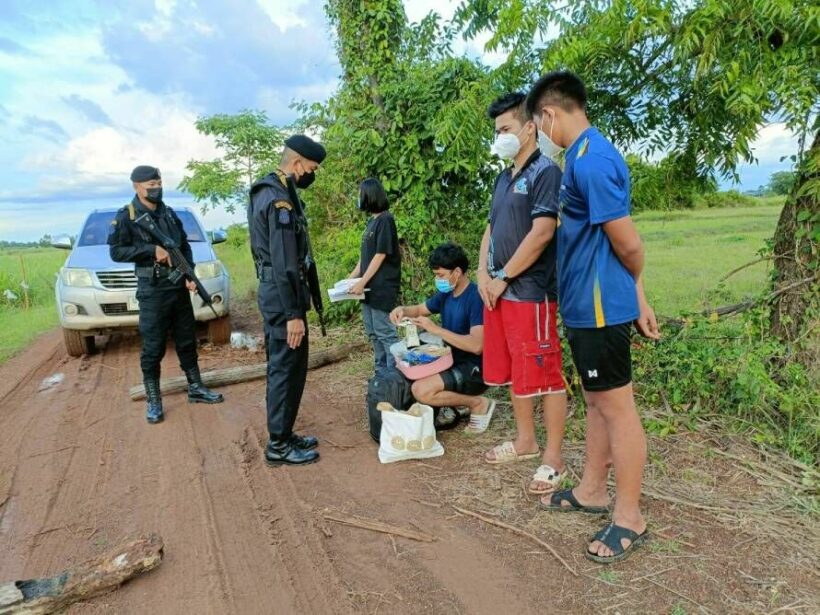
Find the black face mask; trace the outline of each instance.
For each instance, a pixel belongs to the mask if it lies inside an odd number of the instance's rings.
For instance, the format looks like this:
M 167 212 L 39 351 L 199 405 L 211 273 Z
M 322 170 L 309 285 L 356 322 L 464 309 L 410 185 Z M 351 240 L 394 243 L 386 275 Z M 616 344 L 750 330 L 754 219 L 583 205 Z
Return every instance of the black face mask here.
M 155 204 L 159 204 L 162 202 L 163 190 L 161 186 L 157 188 L 148 188 L 146 191 L 146 199 L 150 202 Z
M 301 189 L 307 189 L 312 185 L 315 180 L 315 175 L 314 171 L 309 173 L 305 173 L 295 181 L 296 186 Z

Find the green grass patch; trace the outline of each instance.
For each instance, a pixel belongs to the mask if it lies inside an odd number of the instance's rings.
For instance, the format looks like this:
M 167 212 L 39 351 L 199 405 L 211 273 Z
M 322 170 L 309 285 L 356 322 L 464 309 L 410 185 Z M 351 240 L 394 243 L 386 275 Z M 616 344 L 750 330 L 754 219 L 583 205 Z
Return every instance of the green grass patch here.
M 28 344 L 42 332 L 55 326 L 59 321 L 55 306 L 54 288 L 56 275 L 66 259 L 67 252 L 52 248 L 20 248 L 0 250 L 0 362 L 4 361 Z M 15 296 L 7 295 L 7 291 Z
M 733 269 L 756 259 L 758 253 L 773 236 L 780 211 L 781 205 L 760 205 L 762 206 L 667 212 L 647 212 L 636 215 L 636 223 L 643 239 L 646 253 L 645 282 L 648 297 L 657 313 L 673 317 L 680 314 L 738 302 L 758 295 L 765 289 L 770 269 L 769 263 L 765 261 L 749 267 L 730 277 L 723 285 L 719 281 Z
M 22 309 L 8 310 L 0 310 L 0 363 L 5 361 L 19 350 L 25 347 L 39 335 L 43 332 L 55 326 L 60 322 L 53 301 L 51 305 L 36 306 L 27 310 Z

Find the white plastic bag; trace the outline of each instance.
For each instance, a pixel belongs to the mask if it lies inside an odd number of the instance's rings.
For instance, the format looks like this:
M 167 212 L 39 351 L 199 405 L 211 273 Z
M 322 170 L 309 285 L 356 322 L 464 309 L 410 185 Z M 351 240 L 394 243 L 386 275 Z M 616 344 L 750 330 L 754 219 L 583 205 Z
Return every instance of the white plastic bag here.
M 410 408 L 416 412 L 383 412 L 378 456 L 381 463 L 385 464 L 408 459 L 420 459 L 440 456 L 444 454 L 444 447 L 437 441 L 434 423 L 434 412 L 432 407 L 420 404 L 415 404 Z

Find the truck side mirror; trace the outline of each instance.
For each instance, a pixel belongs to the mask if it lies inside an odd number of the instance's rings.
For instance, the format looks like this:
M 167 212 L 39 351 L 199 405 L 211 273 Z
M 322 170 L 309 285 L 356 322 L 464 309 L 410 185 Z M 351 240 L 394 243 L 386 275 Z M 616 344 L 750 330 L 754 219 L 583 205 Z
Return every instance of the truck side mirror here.
M 53 238 L 51 245 L 56 248 L 68 250 L 72 250 L 72 242 L 71 238 L 67 235 L 60 235 Z

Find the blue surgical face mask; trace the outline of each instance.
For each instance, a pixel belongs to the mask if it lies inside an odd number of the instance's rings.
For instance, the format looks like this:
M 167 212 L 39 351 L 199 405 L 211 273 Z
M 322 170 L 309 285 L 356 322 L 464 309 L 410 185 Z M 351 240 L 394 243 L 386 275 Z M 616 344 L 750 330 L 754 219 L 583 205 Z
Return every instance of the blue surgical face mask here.
M 435 286 L 438 291 L 444 293 L 449 293 L 453 291 L 454 287 L 449 281 L 450 280 L 437 278 L 435 280 Z
M 435 277 L 435 286 L 438 291 L 444 293 L 450 293 L 455 289 L 455 285 L 450 282 L 450 277 L 452 277 L 452 271 L 449 277 L 441 279 L 443 278 Z

